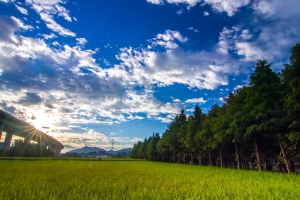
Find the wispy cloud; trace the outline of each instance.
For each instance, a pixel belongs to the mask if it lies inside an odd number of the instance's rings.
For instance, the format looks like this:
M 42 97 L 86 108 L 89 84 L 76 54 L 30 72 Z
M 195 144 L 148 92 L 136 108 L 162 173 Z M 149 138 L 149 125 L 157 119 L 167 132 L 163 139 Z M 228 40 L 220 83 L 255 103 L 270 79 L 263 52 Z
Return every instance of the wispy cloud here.
M 203 51 L 197 52 L 185 52 L 179 47 L 180 43 L 175 43 L 171 34 L 167 31 L 168 34 L 160 34 L 155 38 L 149 40 L 152 44 L 152 48 L 148 49 L 141 49 L 123 48 L 117 58 L 121 61 L 121 65 L 112 69 L 116 73 L 108 73 L 120 77 L 125 75 L 121 72 L 125 67 L 129 67 L 131 76 L 127 77 L 133 82 L 136 82 L 143 85 L 147 88 L 151 88 L 151 85 L 157 84 L 160 87 L 172 85 L 175 83 L 185 84 L 192 88 L 195 87 L 201 89 L 213 89 L 220 85 L 227 85 L 228 83 L 226 76 L 222 73 L 233 73 L 238 70 L 233 66 L 226 65 L 228 62 L 227 57 L 221 55 L 216 52 L 207 52 Z M 189 40 L 176 32 L 180 41 L 185 42 Z M 158 44 L 166 49 L 164 51 L 155 51 L 155 48 Z M 212 61 L 216 63 L 215 65 L 211 65 Z M 172 43 L 168 45 L 166 41 L 170 42 Z
M 53 33 L 49 34 L 42 34 L 42 36 L 46 39 L 50 39 L 57 38 L 57 36 Z
M 15 6 L 22 14 L 27 15 L 28 15 L 28 11 L 24 8 L 20 6 L 19 7 L 16 3 Z
M 187 37 L 183 37 L 178 31 L 166 30 L 165 33 L 159 34 L 154 38 L 150 40 L 149 41 L 153 44 L 151 45 L 157 46 L 161 46 L 167 49 L 174 49 L 178 47 L 178 42 L 183 43 L 185 43 L 188 39 Z
M 214 10 L 217 12 L 226 12 L 228 16 L 233 16 L 238 10 L 240 8 L 244 6 L 247 6 L 250 2 L 250 0 L 204 0 L 204 4 L 205 3 L 212 6 L 213 10 Z
M 13 106 L 19 109 L 24 109 L 35 114 L 37 108 L 45 113 L 45 116 L 51 116 L 56 119 L 59 118 L 62 123 L 104 123 L 109 124 L 123 122 L 136 119 L 144 119 L 135 113 L 147 113 L 153 116 L 160 121 L 159 114 L 173 114 L 177 112 L 178 108 L 170 104 L 166 104 L 155 99 L 152 92 L 145 91 L 141 93 L 134 90 L 134 87 L 146 81 L 141 80 L 138 73 L 127 71 L 123 63 L 112 68 L 104 69 L 98 65 L 93 57 L 95 51 L 89 50 L 83 50 L 78 46 L 71 47 L 67 45 L 60 45 L 59 43 L 54 47 L 49 46 L 44 39 L 26 37 L 15 35 L 15 31 L 24 26 L 15 19 L 6 17 L 0 21 L 0 26 L 7 27 L 0 38 L 1 47 L 0 49 L 2 62 L 0 66 L 2 70 L 2 78 L 5 80 L 1 86 L 3 90 L 8 92 L 1 93 L 0 97 L 6 106 Z M 181 41 L 186 41 L 175 32 L 172 37 L 176 38 Z M 20 95 L 10 95 L 9 91 L 17 92 Z M 83 38 L 77 41 L 84 43 Z M 38 63 L 44 63 L 41 67 Z M 46 34 L 46 38 L 51 37 Z M 34 72 L 38 69 L 39 73 Z M 54 127 L 55 121 L 52 122 Z
M 135 143 L 142 140 L 142 138 L 134 137 L 126 137 L 114 136 L 114 134 L 109 134 L 98 132 L 92 129 L 88 129 L 87 131 L 81 134 L 76 133 L 67 131 L 63 131 L 55 132 L 55 137 L 69 148 L 79 148 L 85 146 L 98 146 L 105 149 L 111 149 L 112 145 L 111 146 L 111 141 L 114 140 L 114 149 L 116 150 L 126 148 L 131 148 L 133 143 Z
M 1 2 L 10 3 L 24 15 L 33 9 L 40 17 L 39 26 L 48 26 L 47 32 L 40 33 L 36 37 L 29 34 L 22 34 L 26 31 L 33 31 L 37 30 L 23 18 L 0 16 L 0 76 L 1 80 L 0 107 L 10 112 L 21 110 L 37 117 L 30 122 L 41 128 L 45 122 L 61 140 L 70 145 L 95 144 L 109 141 L 112 136 L 89 128 L 83 129 L 84 135 L 76 134 L 74 129 L 78 126 L 94 124 L 111 124 L 127 122 L 131 120 L 142 120 L 149 119 L 169 123 L 182 107 L 197 104 L 204 104 L 210 99 L 201 97 L 186 99 L 180 97 L 174 98 L 169 102 L 156 99 L 155 92 L 157 88 L 175 85 L 183 85 L 192 91 L 205 89 L 212 90 L 229 84 L 229 77 L 242 73 L 249 72 L 249 68 L 253 67 L 256 60 L 264 58 L 270 61 L 284 61 L 294 41 L 299 41 L 300 24 L 300 15 L 296 5 L 289 0 L 285 8 L 280 0 L 262 1 L 232 0 L 148 0 L 149 3 L 162 5 L 168 3 L 195 6 L 199 3 L 210 5 L 213 9 L 210 13 L 214 12 L 218 13 L 223 12 L 229 16 L 233 16 L 244 6 L 249 6 L 254 16 L 247 15 L 247 23 L 237 20 L 237 24 L 223 28 L 216 43 L 211 45 L 209 49 L 187 50 L 193 39 L 185 34 L 199 31 L 193 27 L 185 26 L 183 31 L 167 30 L 158 33 L 148 40 L 144 40 L 148 48 L 129 46 L 121 48 L 116 56 L 117 62 L 112 62 L 103 56 L 100 60 L 108 66 L 102 67 L 96 58 L 97 49 L 88 49 L 84 46 L 87 42 L 87 38 L 76 38 L 76 33 L 59 24 L 57 18 L 66 20 L 67 24 L 76 20 L 64 6 L 69 2 L 61 0 L 26 0 L 26 5 L 17 4 L 13 1 L 1 0 Z M 69 39 L 73 42 L 67 45 L 59 39 L 64 37 L 74 37 Z M 115 140 L 127 140 L 128 144 L 137 138 L 119 138 Z M 112 46 L 105 42 L 108 51 Z M 222 101 L 219 95 L 213 100 Z M 142 89 L 136 91 L 137 86 Z
M 238 10 L 240 8 L 244 6 L 247 6 L 250 2 L 250 0 L 147 0 L 147 2 L 154 4 L 162 5 L 165 1 L 166 2 L 170 4 L 182 4 L 187 5 L 187 8 L 193 7 L 199 3 L 203 3 L 205 6 L 205 4 L 210 5 L 215 12 L 226 12 L 228 16 L 233 16 Z M 210 13 L 207 12 L 204 12 L 205 17 L 206 16 Z
M 147 0 L 147 2 L 154 4 L 162 5 L 164 1 L 162 0 Z
M 69 11 L 65 9 L 62 5 L 66 3 L 65 1 L 61 0 L 51 0 L 47 1 L 33 0 L 26 0 L 26 3 L 31 6 L 31 7 L 36 13 L 40 15 L 41 19 L 45 22 L 46 26 L 51 30 L 63 36 L 70 36 L 75 38 L 76 34 L 68 29 L 63 27 L 54 20 L 54 16 L 59 16 L 70 22 L 72 21 L 72 19 L 69 14 Z
M 188 27 L 187 29 L 195 32 L 199 32 L 200 31 L 192 27 Z
M 201 97 L 199 98 L 195 98 L 186 100 L 185 102 L 188 103 L 204 103 L 207 101 L 205 100 Z
M 240 23 L 229 28 L 225 26 L 220 34 L 218 46 L 218 52 L 225 54 L 234 54 L 239 56 L 241 60 L 248 61 L 255 61 L 258 59 L 267 59 L 269 62 L 281 60 L 287 55 L 281 52 L 289 52 L 290 47 L 294 45 L 294 41 L 300 41 L 300 35 L 295 33 L 300 31 L 298 24 L 300 24 L 300 14 L 296 8 L 295 1 L 290 0 L 290 1 L 284 3 L 289 7 L 282 10 L 283 2 L 276 0 L 270 1 L 256 1 L 251 5 L 257 14 L 255 17 L 256 20 L 249 20 L 250 24 Z M 279 65 L 284 66 L 280 62 Z
M 26 31 L 29 30 L 35 29 L 32 27 L 34 26 L 29 25 L 25 25 L 20 19 L 13 17 L 10 18 L 15 21 L 18 25 L 19 28 Z
M 80 45 L 85 45 L 87 42 L 88 41 L 84 38 L 76 38 L 77 44 Z

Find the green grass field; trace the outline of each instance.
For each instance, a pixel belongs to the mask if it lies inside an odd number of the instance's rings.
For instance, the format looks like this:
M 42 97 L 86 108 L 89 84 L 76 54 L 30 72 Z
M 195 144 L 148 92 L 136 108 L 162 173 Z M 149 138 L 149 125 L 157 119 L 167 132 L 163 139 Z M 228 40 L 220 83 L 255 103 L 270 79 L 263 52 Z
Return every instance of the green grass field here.
M 300 199 L 300 179 L 299 175 L 291 175 L 275 173 L 237 170 L 176 164 L 161 163 L 137 160 L 120 160 L 104 159 L 100 161 L 93 159 L 0 159 L 1 178 L 0 185 L 0 199 L 6 200 L 11 199 L 17 199 L 21 200 L 30 199 L 84 199 L 88 200 L 95 199 L 114 199 L 118 200 L 125 199 L 199 199 L 293 199 Z

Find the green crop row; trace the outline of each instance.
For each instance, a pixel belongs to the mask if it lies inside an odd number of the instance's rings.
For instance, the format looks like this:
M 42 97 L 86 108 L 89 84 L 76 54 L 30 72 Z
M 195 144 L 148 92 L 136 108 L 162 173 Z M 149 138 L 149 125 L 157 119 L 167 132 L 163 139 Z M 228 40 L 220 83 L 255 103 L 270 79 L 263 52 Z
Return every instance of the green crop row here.
M 85 199 L 89 200 L 94 199 L 114 199 L 118 200 L 125 199 L 225 199 L 300 199 L 300 177 L 297 175 L 291 175 L 267 172 L 247 171 L 241 171 L 233 169 L 222 169 L 218 168 L 177 164 L 159 163 L 140 160 L 115 160 L 69 159 L 16 159 L 12 160 L 0 160 L 1 181 L 0 182 L 0 199 L 18 199 L 22 200 L 31 199 Z

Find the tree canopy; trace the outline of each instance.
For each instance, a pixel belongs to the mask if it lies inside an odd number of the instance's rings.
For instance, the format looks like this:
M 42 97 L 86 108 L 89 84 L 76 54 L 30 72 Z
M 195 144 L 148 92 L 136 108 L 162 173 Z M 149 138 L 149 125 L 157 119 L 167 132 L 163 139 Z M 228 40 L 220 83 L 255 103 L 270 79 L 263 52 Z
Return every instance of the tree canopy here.
M 298 161 L 300 157 L 299 147 L 300 131 L 300 44 L 297 43 L 292 49 L 290 63 L 284 65 L 284 69 L 280 72 L 275 72 L 267 60 L 257 60 L 255 69 L 249 79 L 249 84 L 229 93 L 228 97 L 224 98 L 224 104 L 220 105 L 214 104 L 207 113 L 203 113 L 200 107 L 197 104 L 192 114 L 188 116 L 182 108 L 181 113 L 175 117 L 161 137 L 157 134 L 134 145 L 131 155 L 132 158 L 142 158 L 157 161 L 198 164 L 205 165 L 213 165 L 223 167 L 232 167 L 248 169 L 251 167 L 260 170 L 271 170 L 275 164 L 279 170 L 290 173 L 295 171 L 294 162 Z

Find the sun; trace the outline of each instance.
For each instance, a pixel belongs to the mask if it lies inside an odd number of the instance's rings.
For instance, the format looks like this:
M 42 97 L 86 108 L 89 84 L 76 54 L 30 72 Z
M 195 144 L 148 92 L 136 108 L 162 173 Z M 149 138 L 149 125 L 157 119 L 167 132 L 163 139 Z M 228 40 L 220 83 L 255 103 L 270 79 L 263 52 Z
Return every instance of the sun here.
M 58 118 L 58 117 L 51 114 L 46 113 L 42 110 L 36 110 L 32 112 L 32 117 L 28 120 L 33 126 L 39 130 L 44 132 L 51 136 L 53 135 L 53 131 L 55 128 L 55 124 L 57 124 Z

